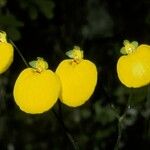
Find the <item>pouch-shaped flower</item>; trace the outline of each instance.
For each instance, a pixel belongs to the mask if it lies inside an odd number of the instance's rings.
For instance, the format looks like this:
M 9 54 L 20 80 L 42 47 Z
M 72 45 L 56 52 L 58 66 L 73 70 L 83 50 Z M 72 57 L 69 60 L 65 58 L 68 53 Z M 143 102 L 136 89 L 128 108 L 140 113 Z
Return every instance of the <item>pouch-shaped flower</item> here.
M 143 44 L 139 46 L 138 47 L 138 43 L 136 42 L 129 43 L 129 41 L 125 40 L 124 42 L 124 46 L 121 50 L 121 52 L 126 55 L 124 55 L 120 57 L 117 63 L 117 70 L 118 76 L 120 80 L 125 86 L 130 87 L 136 88 L 144 86 L 150 83 L 150 46 L 148 45 Z
M 52 71 L 48 69 L 48 65 L 46 61 L 39 57 L 37 61 L 33 61 L 30 63 L 33 68 L 27 68 L 22 71 L 17 79 L 15 83 L 13 94 L 14 94 L 14 98 L 16 103 L 20 108 L 23 111 L 27 113 L 34 114 L 42 113 L 50 109 L 56 102 L 58 98 L 60 91 L 60 82 L 58 77 Z
M 56 70 L 56 74 L 59 76 L 61 83 L 61 90 L 59 98 L 60 98 L 61 102 L 67 105 L 72 107 L 76 107 L 81 105 L 85 103 L 90 97 L 94 91 L 97 81 L 97 70 L 95 64 L 88 60 L 83 59 L 83 51 L 80 50 L 80 48 L 75 46 L 73 50 L 69 51 L 66 54 L 72 59 L 67 59 L 62 61 L 58 66 Z
M 2 31 L 0 31 L 0 74 L 1 74 L 7 70 L 13 61 L 14 51 L 13 46 L 9 43 L 7 41 L 6 37 L 6 33 Z

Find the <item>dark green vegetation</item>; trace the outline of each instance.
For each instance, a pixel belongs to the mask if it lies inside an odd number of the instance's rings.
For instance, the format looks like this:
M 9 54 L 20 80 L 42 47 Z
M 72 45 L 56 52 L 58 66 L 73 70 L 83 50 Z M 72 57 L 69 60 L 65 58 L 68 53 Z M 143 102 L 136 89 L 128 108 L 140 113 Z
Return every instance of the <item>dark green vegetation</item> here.
M 150 134 L 150 87 L 147 86 L 139 89 L 129 89 L 123 86 L 118 79 L 116 71 L 116 64 L 120 54 L 120 50 L 124 39 L 135 40 L 141 43 L 145 43 L 150 44 L 150 0 L 135 1 L 127 0 L 0 0 L 0 29 L 7 32 L 10 39 L 14 41 L 28 62 L 34 59 L 38 56 L 45 58 L 50 64 L 50 68 L 54 71 L 60 61 L 66 58 L 65 52 L 73 48 L 74 44 L 80 46 L 84 51 L 86 58 L 94 62 L 97 66 L 99 74 L 99 80 L 95 92 L 89 101 L 81 107 L 76 108 L 72 108 L 62 105 L 61 117 L 64 121 L 67 128 L 74 137 L 79 146 L 79 150 L 113 150 L 117 141 L 118 133 L 118 121 L 117 117 L 121 116 L 125 111 L 129 97 L 131 91 L 130 99 L 130 103 L 123 120 L 120 124 L 122 131 L 121 141 L 119 143 L 120 150 L 128 150 L 132 149 L 141 150 L 149 150 Z M 65 134 L 61 124 L 57 120 L 52 110 L 40 115 L 28 115 L 19 110 L 13 99 L 12 91 L 16 77 L 26 66 L 15 50 L 15 56 L 13 64 L 7 72 L 0 76 L 0 150 L 65 150 L 73 150 L 73 146 Z M 54 107 L 55 112 L 59 112 L 58 103 Z

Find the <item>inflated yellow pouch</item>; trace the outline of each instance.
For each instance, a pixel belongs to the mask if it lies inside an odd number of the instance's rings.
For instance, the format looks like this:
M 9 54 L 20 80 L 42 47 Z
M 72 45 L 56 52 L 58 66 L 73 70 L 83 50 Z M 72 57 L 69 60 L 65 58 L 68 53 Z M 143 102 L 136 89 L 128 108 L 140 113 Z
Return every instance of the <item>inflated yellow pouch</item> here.
M 130 87 L 136 88 L 144 86 L 150 83 L 150 46 L 148 45 L 143 44 L 139 46 L 138 47 L 138 43 L 134 41 L 135 42 L 130 43 L 129 41 L 125 40 L 124 43 L 125 46 L 121 49 L 121 52 L 126 55 L 124 55 L 120 57 L 117 63 L 117 70 L 118 76 L 120 80 L 125 86 Z
M 79 106 L 85 103 L 90 97 L 94 91 L 97 81 L 97 70 L 95 64 L 88 60 L 83 59 L 83 51 L 81 51 L 79 47 L 75 47 L 73 50 L 69 51 L 66 54 L 72 59 L 67 59 L 62 61 L 58 66 L 56 70 L 56 74 L 59 76 L 61 83 L 61 89 L 60 96 L 59 96 L 62 103 L 66 104 L 66 105 L 74 107 Z
M 6 37 L 6 33 L 2 31 L 0 31 L 0 74 L 1 74 L 7 70 L 10 66 L 12 64 L 14 55 L 14 51 L 13 46 L 9 43 L 7 42 Z
M 52 71 L 48 69 L 48 65 L 46 61 L 39 57 L 37 61 L 33 61 L 30 63 L 33 68 L 28 68 L 23 70 L 20 74 L 16 81 L 13 92 L 15 101 L 18 106 L 19 106 L 21 110 L 27 113 L 34 114 L 42 113 L 50 109 L 56 102 L 58 98 L 60 91 L 60 83 L 59 79 Z

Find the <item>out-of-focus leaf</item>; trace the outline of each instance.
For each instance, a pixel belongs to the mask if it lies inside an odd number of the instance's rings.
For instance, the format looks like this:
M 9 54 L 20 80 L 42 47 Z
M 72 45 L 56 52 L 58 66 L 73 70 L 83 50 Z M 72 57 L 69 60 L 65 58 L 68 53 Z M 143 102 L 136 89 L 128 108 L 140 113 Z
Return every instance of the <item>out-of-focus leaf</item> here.
M 81 116 L 85 119 L 87 119 L 91 116 L 91 112 L 87 109 L 82 109 L 81 112 Z
M 19 1 L 19 3 L 20 7 L 26 11 L 27 11 L 27 12 L 32 20 L 33 20 L 37 19 L 38 15 L 39 12 L 43 14 L 46 18 L 51 19 L 53 16 L 53 12 L 54 4 L 52 0 L 21 0 L 23 1 Z
M 30 7 L 29 10 L 29 14 L 31 19 L 33 20 L 37 19 L 38 15 L 37 9 L 34 7 Z
M 18 1 L 21 2 L 19 4 L 22 9 L 23 9 L 27 8 L 28 4 L 28 1 L 27 0 Z
M 150 12 L 148 13 L 147 14 L 145 22 L 149 25 L 150 25 Z
M 123 124 L 122 124 L 124 129 L 125 128 L 127 127 L 125 126 L 129 126 L 133 125 L 137 118 L 138 112 L 136 109 L 132 108 L 128 108 L 127 112 L 123 120 Z
M 132 90 L 131 93 L 130 105 L 134 107 L 139 106 L 145 99 L 147 95 L 147 88 L 148 88 L 146 85 L 145 87 L 130 89 Z
M 5 6 L 7 2 L 7 0 L 0 0 L 0 8 Z
M 11 15 L 12 14 L 6 15 L 0 14 L 0 20 L 1 26 L 5 26 L 10 27 L 8 26 L 15 27 L 19 27 L 23 26 L 23 22 L 22 22 L 18 20 L 17 19 L 15 16 Z
M 145 109 L 143 110 L 142 114 L 145 118 L 149 118 L 150 116 L 150 108 L 149 110 L 150 106 L 150 85 L 148 85 L 147 90 L 147 96 L 145 105 Z
M 96 116 L 95 117 L 96 121 L 100 122 L 104 125 L 111 122 L 116 119 L 116 112 L 112 111 L 114 110 L 107 107 L 102 107 L 101 104 L 97 103 L 95 103 L 95 108 Z
M 97 131 L 95 137 L 96 135 L 96 139 L 100 139 L 98 140 L 109 137 L 110 135 L 110 133 L 111 135 L 113 131 L 114 133 L 115 128 L 111 127 L 110 128 L 102 129 L 103 130 L 98 130 L 98 133 Z
M 53 17 L 53 13 L 54 3 L 52 1 L 48 0 L 36 0 L 34 1 L 37 6 L 41 12 L 42 13 L 46 16 L 44 17 L 48 17 L 46 18 L 51 19 Z
M 88 3 L 88 8 L 87 6 L 88 10 L 87 18 L 88 24 L 84 26 L 83 25 L 82 32 L 83 36 L 86 38 L 90 39 L 94 37 L 111 37 L 113 34 L 113 29 L 114 23 L 111 17 L 111 16 L 108 11 L 104 4 L 99 5 L 99 1 L 97 1 L 89 0 Z
M 19 40 L 21 37 L 21 35 L 18 29 L 14 27 L 15 28 L 11 27 L 7 29 L 7 32 L 10 38 L 11 39 L 15 41 Z

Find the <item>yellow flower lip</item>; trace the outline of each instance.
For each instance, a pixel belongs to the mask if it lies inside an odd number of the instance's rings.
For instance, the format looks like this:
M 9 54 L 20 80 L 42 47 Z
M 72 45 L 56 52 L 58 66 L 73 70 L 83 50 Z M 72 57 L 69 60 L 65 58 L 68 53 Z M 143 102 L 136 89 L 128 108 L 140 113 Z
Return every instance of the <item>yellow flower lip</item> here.
M 0 30 L 0 74 L 4 73 L 10 66 L 12 64 L 14 55 L 14 49 L 12 45 L 12 44 L 7 42 L 7 34 L 3 31 Z
M 58 66 L 56 70 L 56 73 L 59 77 L 61 84 L 61 90 L 59 96 L 61 102 L 70 107 L 76 107 L 80 106 L 90 99 L 90 98 L 93 93 L 97 83 L 97 69 L 95 64 L 89 60 L 83 59 L 83 52 L 79 47 L 75 46 L 73 50 L 68 51 L 66 54 L 68 56 L 73 59 L 66 59 L 61 62 Z
M 150 82 L 150 46 L 145 44 L 141 44 L 132 51 L 132 52 L 122 56 L 118 59 L 117 64 L 117 72 L 119 79 L 125 86 L 134 88 L 138 88 L 149 84 Z M 126 44 L 130 44 L 132 43 L 128 43 Z M 130 45 L 126 45 L 129 46 L 130 48 Z M 124 49 L 125 51 L 125 48 Z
M 83 58 L 84 54 L 83 56 L 83 50 L 81 50 L 79 46 L 74 46 L 73 50 L 67 51 L 66 54 L 68 57 L 73 59 L 73 62 L 78 63 L 76 64 L 80 63 Z
M 138 46 L 138 42 L 137 41 L 129 42 L 128 40 L 124 40 L 123 44 L 125 45 L 121 48 L 120 52 L 123 54 L 130 54 L 136 51 L 136 49 Z
M 22 71 L 21 72 L 16 80 L 13 91 L 14 100 L 21 110 L 27 113 L 32 114 L 38 114 L 43 113 L 47 111 L 52 108 L 57 101 L 60 91 L 61 86 L 60 83 L 58 76 L 52 71 L 49 69 L 46 70 L 39 73 L 33 68 L 27 68 Z
M 0 42 L 5 43 L 7 43 L 6 34 L 4 31 L 0 31 Z
M 29 65 L 33 68 L 35 69 L 35 71 L 39 72 L 37 73 L 41 73 L 41 72 L 48 69 L 48 64 L 43 58 L 39 57 L 36 58 L 38 59 L 30 62 L 29 61 Z

